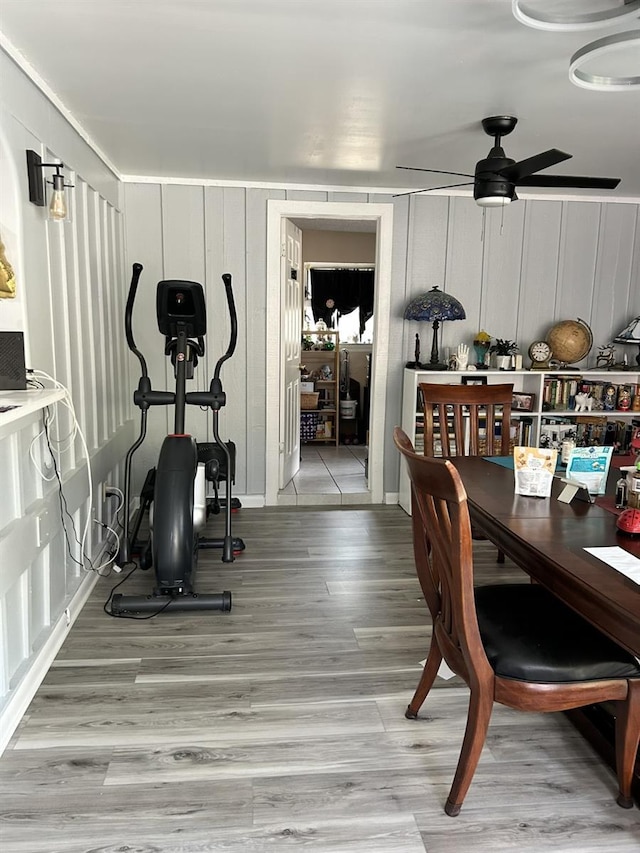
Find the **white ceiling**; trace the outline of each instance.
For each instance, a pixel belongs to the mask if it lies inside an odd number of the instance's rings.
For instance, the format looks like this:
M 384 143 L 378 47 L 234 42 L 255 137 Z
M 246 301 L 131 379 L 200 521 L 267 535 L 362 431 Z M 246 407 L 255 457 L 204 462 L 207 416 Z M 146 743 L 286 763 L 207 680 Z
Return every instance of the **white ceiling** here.
M 470 173 L 492 145 L 479 124 L 482 117 L 503 114 L 519 117 L 518 127 L 503 143 L 507 156 L 519 160 L 555 146 L 574 155 L 572 159 L 548 170 L 555 174 L 622 177 L 618 190 L 600 194 L 607 198 L 640 198 L 640 91 L 601 93 L 578 88 L 568 80 L 569 58 L 578 48 L 617 29 L 556 33 L 532 29 L 514 20 L 510 0 L 0 0 L 0 26 L 7 48 L 18 50 L 121 174 L 340 187 L 413 189 L 457 182 L 460 178 L 395 170 L 397 164 Z M 593 9 L 620 5 L 624 0 L 565 0 L 559 5 Z M 640 53 L 631 57 L 635 75 L 640 73 Z M 573 195 L 594 197 L 593 191 L 570 191 Z

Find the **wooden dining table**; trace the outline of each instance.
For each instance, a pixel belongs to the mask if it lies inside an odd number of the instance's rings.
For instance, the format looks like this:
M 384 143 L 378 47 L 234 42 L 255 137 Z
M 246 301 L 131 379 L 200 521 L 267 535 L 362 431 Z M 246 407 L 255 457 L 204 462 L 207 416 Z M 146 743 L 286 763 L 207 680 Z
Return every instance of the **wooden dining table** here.
M 616 526 L 616 515 L 598 504 L 574 498 L 569 504 L 558 501 L 557 497 L 564 485 L 559 478 L 555 478 L 550 499 L 515 495 L 513 469 L 481 457 L 457 457 L 450 460 L 459 472 L 466 490 L 472 524 L 531 576 L 634 655 L 640 657 L 640 585 L 583 549 L 587 547 L 617 546 L 640 559 L 640 538 L 630 537 L 619 532 Z
M 467 494 L 470 517 L 473 527 L 490 540 L 534 580 L 543 585 L 594 625 L 640 659 L 640 585 L 584 549 L 588 547 L 618 547 L 640 559 L 640 539 L 621 534 L 616 527 L 616 514 L 597 504 L 575 498 L 568 504 L 556 500 L 564 485 L 559 477 L 554 478 L 551 497 L 543 498 L 515 495 L 513 468 L 483 457 L 456 457 L 450 459 L 460 474 Z M 607 707 L 595 706 L 566 713 L 610 764 L 615 767 L 615 754 L 613 742 L 613 719 Z M 640 793 L 640 761 L 636 766 L 634 789 L 637 798 Z M 614 488 L 616 473 L 612 471 L 608 488 Z

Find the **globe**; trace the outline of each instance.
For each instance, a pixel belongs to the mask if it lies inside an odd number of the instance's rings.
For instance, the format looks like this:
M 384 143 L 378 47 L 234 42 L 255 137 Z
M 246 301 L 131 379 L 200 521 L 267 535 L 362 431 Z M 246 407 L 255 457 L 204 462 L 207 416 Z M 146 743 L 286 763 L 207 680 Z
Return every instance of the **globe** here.
M 564 364 L 572 364 L 585 358 L 591 350 L 593 343 L 593 337 L 590 327 L 583 321 L 579 319 L 562 321 L 553 326 L 547 336 L 547 340 L 552 350 L 552 358 Z

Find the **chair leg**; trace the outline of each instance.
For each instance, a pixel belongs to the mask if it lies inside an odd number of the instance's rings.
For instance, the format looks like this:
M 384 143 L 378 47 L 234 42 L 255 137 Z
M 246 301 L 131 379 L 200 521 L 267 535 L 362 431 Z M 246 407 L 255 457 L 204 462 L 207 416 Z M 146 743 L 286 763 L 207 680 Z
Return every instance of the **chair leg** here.
M 453 817 L 458 815 L 462 807 L 463 802 L 472 780 L 485 742 L 493 705 L 493 695 L 487 689 L 483 690 L 471 691 L 467 723 L 461 751 L 452 786 L 445 807 L 445 813 Z
M 499 550 L 498 549 L 496 561 L 499 564 L 504 564 L 505 560 L 505 555 L 503 551 Z
M 633 808 L 633 799 L 631 792 L 632 779 L 640 737 L 640 679 L 629 680 L 627 700 L 617 703 L 615 740 L 616 744 L 616 760 L 619 791 L 617 799 L 618 805 L 624 808 Z
M 435 680 L 439 668 L 442 661 L 442 655 L 434 636 L 432 639 L 428 654 L 420 680 L 413 697 L 405 712 L 405 717 L 409 719 L 416 719 L 420 708 L 425 700 Z

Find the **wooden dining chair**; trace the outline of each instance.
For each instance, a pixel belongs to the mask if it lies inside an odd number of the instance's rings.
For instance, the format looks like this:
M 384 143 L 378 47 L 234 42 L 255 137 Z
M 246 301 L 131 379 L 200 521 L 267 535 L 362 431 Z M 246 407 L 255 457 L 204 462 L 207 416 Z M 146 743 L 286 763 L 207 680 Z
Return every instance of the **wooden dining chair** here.
M 453 385 L 433 383 L 418 383 L 424 418 L 424 454 L 428 456 L 439 456 L 450 457 L 466 455 L 507 456 L 510 452 L 510 430 L 513 384 L 477 385 Z
M 430 383 L 418 383 L 424 418 L 424 455 L 437 456 L 449 457 L 475 455 L 492 456 L 507 456 L 511 453 L 510 430 L 513 383 L 489 385 L 453 385 Z M 504 553 L 498 549 L 497 562 L 504 563 Z M 473 539 L 485 539 L 482 535 L 472 530 Z
M 415 719 L 434 682 L 442 660 L 469 685 L 470 699 L 466 730 L 454 779 L 444 810 L 451 817 L 459 814 L 483 748 L 494 701 L 522 711 L 560 711 L 606 701 L 616 702 L 615 719 L 616 758 L 619 791 L 617 801 L 624 808 L 632 808 L 631 782 L 640 736 L 640 666 L 637 660 L 539 584 L 503 584 L 474 588 L 474 575 L 471 530 L 466 494 L 458 472 L 450 461 L 416 454 L 408 436 L 396 426 L 393 440 L 407 463 L 412 492 L 413 547 L 417 573 L 433 622 L 432 640 L 422 675 L 405 715 Z

